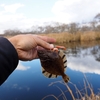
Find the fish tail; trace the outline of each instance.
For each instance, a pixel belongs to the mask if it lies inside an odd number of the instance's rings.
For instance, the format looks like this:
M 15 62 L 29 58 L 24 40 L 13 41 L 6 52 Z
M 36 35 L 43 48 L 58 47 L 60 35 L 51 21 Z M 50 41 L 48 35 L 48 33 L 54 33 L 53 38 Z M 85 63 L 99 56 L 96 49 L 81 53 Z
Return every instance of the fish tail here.
M 62 77 L 65 82 L 66 82 L 67 84 L 70 79 L 65 73 Z

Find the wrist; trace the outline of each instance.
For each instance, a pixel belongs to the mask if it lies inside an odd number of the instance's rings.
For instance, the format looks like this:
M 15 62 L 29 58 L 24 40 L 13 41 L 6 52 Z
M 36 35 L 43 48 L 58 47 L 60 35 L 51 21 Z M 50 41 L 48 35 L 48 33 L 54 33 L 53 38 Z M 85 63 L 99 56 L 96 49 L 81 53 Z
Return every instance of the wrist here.
M 18 40 L 15 35 L 14 37 L 8 38 L 8 41 L 12 44 L 15 49 L 18 55 L 18 51 L 17 48 L 18 50 L 17 44 L 18 46 Z

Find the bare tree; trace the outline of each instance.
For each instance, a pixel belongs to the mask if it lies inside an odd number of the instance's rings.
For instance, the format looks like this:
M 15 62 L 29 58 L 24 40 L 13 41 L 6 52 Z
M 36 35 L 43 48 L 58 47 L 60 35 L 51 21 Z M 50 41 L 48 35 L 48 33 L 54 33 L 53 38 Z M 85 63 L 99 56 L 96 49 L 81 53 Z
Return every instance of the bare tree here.
M 69 26 L 68 31 L 73 34 L 74 34 L 75 32 L 76 34 L 79 29 L 79 24 L 77 23 L 73 23 L 69 24 Z
M 92 31 L 96 31 L 96 27 L 97 21 L 94 20 L 90 22 L 92 30 Z
M 93 18 L 95 19 L 99 21 L 100 21 L 100 13 L 99 13 Z
M 90 31 L 90 27 L 88 26 L 82 26 L 80 30 L 82 31 L 80 32 L 83 32 Z
M 100 26 L 99 24 L 96 28 L 96 31 L 100 31 Z
M 23 33 L 22 32 L 18 30 L 13 30 L 7 29 L 9 30 L 5 30 L 4 33 L 6 35 L 15 35 Z

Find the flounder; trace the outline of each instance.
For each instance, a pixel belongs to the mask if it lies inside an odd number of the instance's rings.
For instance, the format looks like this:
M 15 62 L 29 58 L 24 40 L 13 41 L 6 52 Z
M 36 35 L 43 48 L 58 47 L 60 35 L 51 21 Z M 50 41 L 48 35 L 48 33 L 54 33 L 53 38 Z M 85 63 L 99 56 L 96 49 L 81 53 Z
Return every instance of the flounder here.
M 61 48 L 60 50 L 57 46 L 57 48 L 55 48 L 52 50 L 38 50 L 38 56 L 40 60 L 42 68 L 42 72 L 44 75 L 45 76 L 49 78 L 58 78 L 56 77 L 60 75 L 61 77 L 62 75 L 63 80 L 67 83 L 69 81 L 69 77 L 64 73 L 66 68 L 67 68 L 67 59 L 65 54 L 62 49 L 65 49 L 61 47 Z

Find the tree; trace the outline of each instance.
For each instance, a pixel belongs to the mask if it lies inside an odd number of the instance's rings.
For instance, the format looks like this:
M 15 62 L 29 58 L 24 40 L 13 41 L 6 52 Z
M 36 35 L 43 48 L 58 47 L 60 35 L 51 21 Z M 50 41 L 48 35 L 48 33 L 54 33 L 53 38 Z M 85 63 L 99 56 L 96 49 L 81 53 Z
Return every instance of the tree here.
M 99 13 L 93 18 L 95 19 L 99 21 L 100 21 L 100 13 Z
M 75 32 L 76 34 L 79 29 L 79 24 L 77 23 L 71 23 L 70 25 L 69 23 L 68 31 L 73 34 L 74 34 Z
M 81 29 L 82 32 L 90 31 L 90 27 L 88 26 L 82 26 Z
M 5 30 L 4 33 L 6 35 L 15 35 L 23 33 L 22 32 L 18 30 L 13 30 L 7 29 L 9 30 Z
M 90 22 L 92 30 L 92 31 L 96 31 L 96 27 L 97 21 L 93 20 L 94 21 Z

